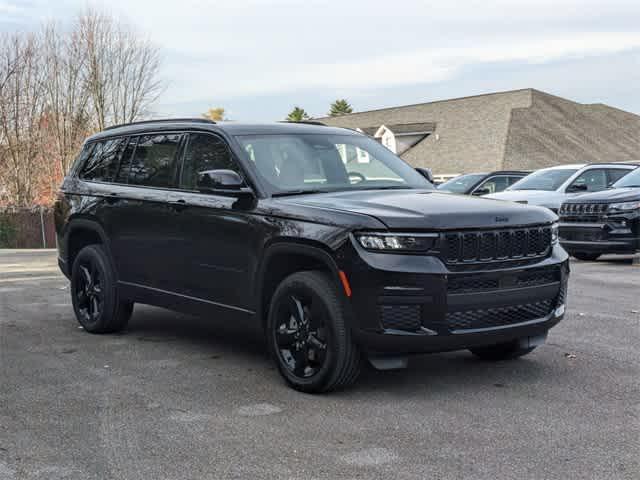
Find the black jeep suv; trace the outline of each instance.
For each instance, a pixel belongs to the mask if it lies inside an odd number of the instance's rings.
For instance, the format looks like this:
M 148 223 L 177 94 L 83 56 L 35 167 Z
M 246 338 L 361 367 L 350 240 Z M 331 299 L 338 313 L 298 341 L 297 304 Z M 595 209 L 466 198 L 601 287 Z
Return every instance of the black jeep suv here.
M 601 254 L 632 254 L 640 251 L 640 167 L 620 179 L 610 189 L 574 197 L 563 203 L 559 211 L 560 219 L 560 240 L 564 248 L 572 255 L 581 260 L 596 260 Z
M 56 209 L 60 269 L 71 279 L 72 304 L 80 324 L 90 333 L 114 332 L 125 328 L 135 302 L 203 315 L 223 314 L 226 322 L 244 315 L 262 323 L 270 350 L 284 379 L 294 388 L 309 392 L 327 391 L 354 382 L 364 356 L 378 369 L 404 367 L 408 354 L 466 349 L 485 359 L 511 359 L 526 354 L 544 341 L 548 330 L 564 316 L 569 257 L 557 242 L 556 215 L 544 208 L 438 193 L 426 179 L 380 144 L 355 131 L 318 125 L 283 123 L 270 125 L 216 124 L 201 119 L 145 122 L 112 128 L 88 138 L 70 174 L 64 179 Z

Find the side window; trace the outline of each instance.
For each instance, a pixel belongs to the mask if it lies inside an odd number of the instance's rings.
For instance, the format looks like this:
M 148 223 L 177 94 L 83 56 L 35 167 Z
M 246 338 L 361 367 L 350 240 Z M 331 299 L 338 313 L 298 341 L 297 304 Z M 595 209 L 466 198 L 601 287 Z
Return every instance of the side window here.
M 219 137 L 209 134 L 197 134 L 190 134 L 184 159 L 180 183 L 181 188 L 193 190 L 197 190 L 197 183 L 198 173 L 203 171 L 221 169 L 232 170 L 243 176 L 242 172 L 232 156 L 225 142 Z
M 508 186 L 510 186 L 512 185 L 523 178 L 525 177 L 515 176 L 511 176 L 509 177 L 508 178 Z
M 484 194 L 497 193 L 503 191 L 509 184 L 508 177 L 504 176 L 495 176 L 489 178 L 481 184 L 474 190 L 474 194 Z M 482 193 L 479 192 L 482 191 Z
M 124 184 L 128 183 L 129 176 L 131 163 L 135 149 L 138 137 L 129 138 L 121 156 L 119 169 L 115 179 L 115 183 L 119 183 Z
M 582 190 L 590 192 L 594 192 L 603 190 L 607 188 L 607 181 L 606 170 L 602 169 L 591 169 L 584 172 L 576 178 L 568 188 L 567 191 L 580 191 L 582 185 Z
M 125 140 L 121 138 L 117 138 L 96 143 L 90 156 L 84 165 L 80 173 L 81 178 L 87 180 L 105 182 L 110 182 L 114 180 L 119 166 L 119 157 Z
M 129 184 L 154 187 L 170 187 L 174 185 L 175 174 L 176 170 L 176 158 L 181 136 L 180 134 L 162 134 L 160 135 L 147 135 L 138 137 L 136 146 L 130 167 L 129 180 Z
M 608 178 L 608 185 L 611 185 L 631 171 L 630 169 L 621 169 L 617 168 L 619 169 L 611 169 L 607 170 Z

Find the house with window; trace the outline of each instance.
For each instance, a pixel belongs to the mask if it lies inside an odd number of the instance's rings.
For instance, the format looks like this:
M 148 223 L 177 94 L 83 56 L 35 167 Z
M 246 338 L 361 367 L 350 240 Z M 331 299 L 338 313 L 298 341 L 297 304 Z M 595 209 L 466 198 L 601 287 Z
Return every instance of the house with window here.
M 316 119 L 328 125 L 357 129 L 374 138 L 414 166 L 431 168 L 436 175 L 449 176 L 455 174 L 501 170 L 532 170 L 560 164 L 623 161 L 634 161 L 640 159 L 640 116 L 602 104 L 582 104 L 533 89 L 524 89 L 359 112 L 337 117 L 329 117 Z

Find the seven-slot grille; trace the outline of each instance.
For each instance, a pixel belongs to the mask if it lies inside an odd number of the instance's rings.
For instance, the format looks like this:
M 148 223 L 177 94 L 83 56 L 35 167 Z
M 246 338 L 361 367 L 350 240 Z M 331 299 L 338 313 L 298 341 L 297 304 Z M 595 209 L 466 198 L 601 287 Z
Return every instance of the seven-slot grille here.
M 597 222 L 602 220 L 602 218 L 606 213 L 609 205 L 605 203 L 565 203 L 560 207 L 559 215 L 563 222 Z
M 446 233 L 444 237 L 444 249 L 445 259 L 448 264 L 483 263 L 540 257 L 545 256 L 549 253 L 551 245 L 551 226 L 536 227 L 487 231 L 461 232 Z

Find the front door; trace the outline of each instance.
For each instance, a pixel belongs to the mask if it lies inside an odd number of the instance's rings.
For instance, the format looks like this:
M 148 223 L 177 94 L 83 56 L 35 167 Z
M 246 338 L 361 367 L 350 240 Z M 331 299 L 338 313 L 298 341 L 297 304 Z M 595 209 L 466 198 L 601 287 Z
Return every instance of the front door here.
M 186 142 L 178 190 L 169 193 L 169 203 L 174 209 L 172 226 L 175 230 L 175 236 L 179 236 L 181 245 L 174 254 L 183 260 L 176 273 L 179 279 L 176 287 L 178 293 L 241 310 L 250 309 L 252 305 L 249 287 L 249 273 L 257 261 L 256 254 L 260 249 L 259 218 L 254 215 L 251 205 L 247 206 L 236 198 L 208 193 L 201 193 L 197 189 L 198 172 L 219 169 L 233 170 L 244 176 L 225 141 L 217 135 L 206 133 L 190 133 Z

